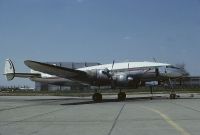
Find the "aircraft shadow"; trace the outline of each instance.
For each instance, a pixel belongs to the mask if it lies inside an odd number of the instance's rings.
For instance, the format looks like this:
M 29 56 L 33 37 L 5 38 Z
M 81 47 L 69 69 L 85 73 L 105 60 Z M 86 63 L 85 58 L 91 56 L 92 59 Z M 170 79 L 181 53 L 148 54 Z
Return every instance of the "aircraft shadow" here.
M 154 96 L 152 97 L 136 97 L 126 98 L 126 100 L 124 101 L 120 101 L 116 99 L 103 99 L 103 101 L 101 102 L 95 102 L 91 100 L 84 101 L 82 101 L 86 99 L 84 99 L 80 101 L 76 101 L 69 103 L 64 103 L 59 105 L 78 105 L 93 104 L 99 104 L 104 103 L 119 102 L 133 102 L 140 101 L 155 100 L 172 100 L 170 99 L 168 98 L 170 97 L 162 96 Z M 194 97 L 176 97 L 178 98 L 174 100 L 182 99 L 195 99 L 193 100 L 197 99 L 200 99 L 200 98 Z M 171 99 L 173 100 L 175 99 Z
M 69 100 L 82 99 L 80 98 L 61 98 L 57 99 L 54 98 L 50 99 L 28 99 L 23 101 L 65 101 Z
M 99 104 L 104 103 L 119 102 L 126 102 L 139 101 L 150 100 L 154 99 L 152 100 L 161 99 L 168 99 L 165 97 L 158 96 L 154 97 L 140 97 L 126 98 L 126 100 L 124 101 L 120 101 L 117 99 L 103 99 L 102 102 L 96 102 L 89 100 L 91 101 L 80 101 L 76 102 L 76 101 L 72 103 L 68 103 L 60 104 L 61 105 L 78 105 L 93 104 Z

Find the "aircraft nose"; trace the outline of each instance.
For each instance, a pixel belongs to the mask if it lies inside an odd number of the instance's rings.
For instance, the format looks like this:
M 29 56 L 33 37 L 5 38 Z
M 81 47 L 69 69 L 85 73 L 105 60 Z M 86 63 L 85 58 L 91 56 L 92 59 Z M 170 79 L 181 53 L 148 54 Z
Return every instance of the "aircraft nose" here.
M 182 71 L 182 76 L 188 76 L 189 74 L 187 71 L 183 70 Z
M 185 70 L 181 68 L 175 67 L 176 68 L 172 68 L 170 69 L 175 76 L 175 77 L 179 77 L 186 76 L 188 74 Z

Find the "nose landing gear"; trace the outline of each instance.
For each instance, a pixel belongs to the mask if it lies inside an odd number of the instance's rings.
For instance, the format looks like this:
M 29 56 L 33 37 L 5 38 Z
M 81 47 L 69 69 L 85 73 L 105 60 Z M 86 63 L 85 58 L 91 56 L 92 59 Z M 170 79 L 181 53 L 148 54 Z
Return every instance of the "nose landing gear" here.
M 169 83 L 171 87 L 170 98 L 171 99 L 176 99 L 177 97 L 177 96 L 172 83 L 170 77 L 169 79 Z

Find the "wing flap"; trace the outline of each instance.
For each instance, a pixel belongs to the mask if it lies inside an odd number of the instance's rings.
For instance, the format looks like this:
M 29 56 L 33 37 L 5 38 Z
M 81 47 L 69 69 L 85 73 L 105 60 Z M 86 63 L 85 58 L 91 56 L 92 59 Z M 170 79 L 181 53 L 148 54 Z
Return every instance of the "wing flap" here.
M 35 61 L 27 60 L 23 63 L 25 63 L 25 65 L 34 70 L 45 73 L 52 75 L 55 75 L 59 77 L 71 79 L 76 78 L 82 77 L 86 76 L 86 73 L 83 71 L 81 71 L 73 69 L 61 67 L 57 66 L 44 63 Z

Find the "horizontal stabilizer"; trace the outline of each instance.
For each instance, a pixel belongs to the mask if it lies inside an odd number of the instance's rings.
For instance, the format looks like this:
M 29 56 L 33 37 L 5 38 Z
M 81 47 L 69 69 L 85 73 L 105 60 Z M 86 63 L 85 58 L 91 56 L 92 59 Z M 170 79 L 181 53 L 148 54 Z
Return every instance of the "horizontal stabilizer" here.
M 64 78 L 71 79 L 83 77 L 86 77 L 87 74 L 83 71 L 73 69 L 62 67 L 57 66 L 48 64 L 35 61 L 28 60 L 27 59 L 24 63 L 30 68 L 37 71 L 45 73 L 52 75 L 53 75 Z

